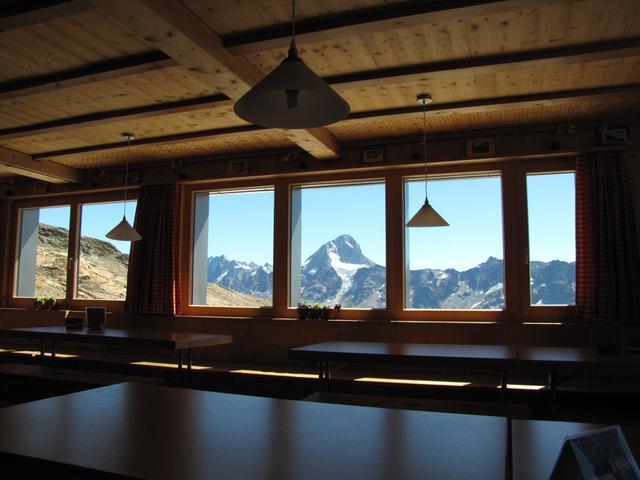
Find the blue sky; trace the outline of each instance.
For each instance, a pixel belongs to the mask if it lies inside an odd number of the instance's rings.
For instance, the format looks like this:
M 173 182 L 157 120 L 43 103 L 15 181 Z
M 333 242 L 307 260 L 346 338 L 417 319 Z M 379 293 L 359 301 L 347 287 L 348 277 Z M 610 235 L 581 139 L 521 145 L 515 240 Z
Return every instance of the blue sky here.
M 429 181 L 429 202 L 450 223 L 450 227 L 408 229 L 409 255 L 410 268 L 453 268 L 463 270 L 474 267 L 491 256 L 503 259 L 500 177 L 486 177 L 471 179 L 450 179 Z M 352 235 L 360 245 L 364 254 L 380 265 L 385 265 L 384 184 L 365 184 L 352 186 L 305 188 L 302 197 L 302 252 L 304 260 L 324 243 L 344 233 Z M 210 196 L 209 256 L 224 254 L 229 258 L 262 264 L 273 263 L 273 191 Z M 529 205 L 530 241 L 530 259 L 546 261 L 555 259 L 575 261 L 574 174 L 530 175 L 527 182 Z M 92 204 L 84 207 L 81 234 L 108 241 L 124 252 L 129 252 L 129 243 L 109 241 L 104 235 L 122 219 L 122 201 L 108 204 Z M 424 202 L 424 181 L 409 181 L 406 214 L 408 219 Z M 41 222 L 68 228 L 69 208 L 41 208 Z M 136 201 L 130 201 L 127 207 L 127 218 L 133 223 Z

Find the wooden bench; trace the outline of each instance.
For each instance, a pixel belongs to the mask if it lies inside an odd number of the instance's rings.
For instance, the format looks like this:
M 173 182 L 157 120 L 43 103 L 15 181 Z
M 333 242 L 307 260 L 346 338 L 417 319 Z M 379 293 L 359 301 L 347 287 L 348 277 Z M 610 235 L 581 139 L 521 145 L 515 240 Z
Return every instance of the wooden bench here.
M 7 363 L 9 364 L 0 364 L 0 385 L 7 395 L 14 400 L 22 401 L 69 393 L 83 390 L 125 382 L 152 384 L 159 384 L 164 381 L 158 378 L 89 371 L 47 366 Z

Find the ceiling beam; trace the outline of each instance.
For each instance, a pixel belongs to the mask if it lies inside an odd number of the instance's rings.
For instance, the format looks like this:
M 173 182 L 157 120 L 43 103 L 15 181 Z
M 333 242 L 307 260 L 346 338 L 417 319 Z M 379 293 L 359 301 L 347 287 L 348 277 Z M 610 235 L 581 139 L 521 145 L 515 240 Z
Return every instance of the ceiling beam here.
M 430 114 L 444 115 L 448 114 L 484 112 L 506 107 L 515 108 L 539 105 L 556 105 L 594 98 L 624 94 L 640 94 L 640 84 L 629 85 L 524 95 L 509 97 L 502 97 L 441 104 L 432 104 L 426 107 Z M 202 140 L 218 137 L 241 135 L 268 130 L 262 127 L 251 125 L 246 126 L 207 130 L 174 135 L 140 139 L 131 143 L 132 147 L 146 145 L 160 145 Z M 44 159 L 81 154 L 96 153 L 124 148 L 126 144 L 119 142 L 110 144 L 98 145 L 34 154 L 33 159 Z M 422 106 L 409 107 L 352 113 L 344 122 L 399 116 L 422 113 Z M 325 129 L 319 129 L 323 133 L 319 133 L 314 129 L 309 129 L 316 135 L 324 135 Z M 331 135 L 325 142 L 333 141 L 334 137 Z M 296 129 L 285 132 L 295 135 Z
M 4 167 L 4 170 L 17 174 L 46 181 L 52 183 L 80 183 L 82 178 L 82 174 L 80 170 L 44 159 L 35 159 L 30 155 L 0 147 L 0 166 Z
M 426 106 L 426 112 L 441 115 L 460 113 L 479 113 L 491 111 L 504 107 L 517 108 L 545 105 L 558 105 L 599 98 L 625 94 L 640 94 L 640 84 L 625 85 L 576 90 L 550 92 L 504 97 L 500 97 L 448 103 L 434 103 Z M 379 118 L 389 118 L 411 114 L 422 113 L 423 106 L 405 107 L 353 113 L 344 121 L 358 121 Z
M 93 4 L 130 30 L 138 35 L 155 48 L 161 50 L 180 64 L 188 68 L 194 75 L 235 101 L 243 95 L 254 85 L 263 78 L 263 73 L 243 56 L 235 56 L 226 50 L 219 36 L 184 4 L 177 0 L 92 0 Z M 307 139 L 309 144 L 314 144 L 314 152 L 319 153 L 324 158 L 334 158 L 340 155 L 339 145 L 331 141 L 324 142 L 330 135 L 321 136 L 314 128 L 314 132 L 302 130 L 297 136 Z
M 24 0 L 9 8 L 4 6 L 0 14 L 0 32 L 26 27 L 49 20 L 50 19 L 82 12 L 92 8 L 91 4 L 85 0 Z
M 623 40 L 602 42 L 573 46 L 487 56 L 354 73 L 324 78 L 328 83 L 341 90 L 433 79 L 439 76 L 480 75 L 521 68 L 564 65 L 588 61 L 607 60 L 632 56 L 640 56 L 640 37 Z M 221 94 L 174 102 L 91 114 L 36 124 L 0 130 L 0 141 L 8 140 L 75 128 L 80 128 L 106 124 L 112 122 L 174 114 L 227 105 L 233 102 Z M 158 51 L 131 58 L 108 62 L 99 68 L 87 69 L 89 74 L 80 73 L 76 76 L 62 73 L 53 78 L 28 80 L 12 87 L 0 85 L 0 99 L 39 89 L 58 88 L 66 84 L 64 78 L 70 83 L 95 82 L 100 76 L 113 78 L 131 73 L 134 69 L 140 71 L 176 64 L 174 60 Z M 334 141 L 322 132 L 319 148 L 314 148 L 314 144 L 318 141 L 314 135 L 295 131 L 287 131 L 287 135 L 296 143 L 304 144 L 321 157 L 326 153 L 325 145 Z
M 131 143 L 132 150 L 141 146 L 150 146 L 165 145 L 217 138 L 229 137 L 248 134 L 254 132 L 267 130 L 265 128 L 253 125 L 213 129 L 156 137 L 143 138 L 134 140 Z M 58 157 L 64 157 L 81 154 L 86 154 L 99 153 L 117 150 L 127 148 L 126 142 L 116 142 L 112 143 L 88 146 L 35 154 L 33 156 L 34 159 L 46 159 Z
M 415 81 L 426 81 L 441 77 L 449 77 L 455 75 L 475 76 L 502 72 L 513 69 L 518 69 L 569 65 L 584 62 L 640 56 L 640 36 L 628 39 L 562 47 L 467 58 L 463 59 L 367 71 L 329 77 L 325 77 L 326 82 L 341 90 L 370 87 Z
M 325 16 L 300 20 L 296 22 L 296 42 L 299 46 L 304 43 L 335 40 L 336 38 L 374 33 L 394 29 L 449 21 L 467 17 L 497 14 L 525 9 L 539 8 L 549 5 L 568 2 L 572 0 L 537 0 L 534 4 L 529 0 L 436 0 L 430 1 L 416 0 L 366 9 L 358 9 Z M 269 27 L 223 37 L 223 42 L 228 51 L 236 55 L 285 47 L 289 46 L 291 31 L 291 23 L 288 22 Z
M 78 68 L 52 74 L 10 82 L 0 83 L 0 100 L 13 99 L 30 95 L 55 91 L 63 88 L 74 87 L 97 82 L 169 67 L 177 65 L 175 61 L 162 52 L 158 51 L 150 51 L 142 54 L 129 56 L 92 64 Z
M 223 93 L 211 96 L 199 97 L 185 100 L 103 112 L 98 112 L 85 115 L 66 118 L 47 122 L 0 130 L 0 142 L 38 135 L 103 125 L 115 122 L 137 120 L 164 115 L 183 113 L 231 105 L 231 101 Z

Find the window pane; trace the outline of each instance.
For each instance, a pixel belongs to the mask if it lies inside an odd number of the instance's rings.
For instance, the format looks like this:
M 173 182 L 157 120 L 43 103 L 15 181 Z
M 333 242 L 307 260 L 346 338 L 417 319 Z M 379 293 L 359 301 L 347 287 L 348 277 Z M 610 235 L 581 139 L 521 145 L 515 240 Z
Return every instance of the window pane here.
M 529 233 L 530 299 L 532 305 L 564 305 L 575 304 L 575 173 L 557 173 L 555 174 L 533 174 L 527 176 L 527 196 Z
M 259 307 L 272 305 L 274 192 L 270 189 L 257 191 L 198 193 L 195 197 L 193 258 L 192 273 L 192 305 L 198 305 L 241 307 Z
M 58 299 L 66 298 L 67 265 L 69 238 L 70 206 L 66 206 L 23 209 L 20 214 L 20 235 L 18 247 L 18 262 L 16 295 L 22 297 L 52 297 Z
M 311 187 L 297 187 L 292 192 L 291 287 L 290 298 L 291 306 L 296 306 L 298 302 L 328 305 L 332 306 L 337 303 L 348 308 L 384 308 L 386 304 L 385 227 L 385 189 L 382 183 L 369 184 Z
M 490 177 L 449 179 L 430 181 L 428 186 L 429 200 L 434 209 L 449 223 L 448 227 L 405 228 L 405 308 L 418 309 L 504 309 L 504 281 L 501 182 L 499 176 Z M 425 199 L 424 180 L 406 180 L 405 187 L 405 223 L 421 208 Z
M 81 223 L 76 298 L 83 299 L 97 299 L 124 300 L 126 296 L 128 264 L 131 242 L 118 241 L 109 239 L 105 235 L 122 220 L 124 202 L 112 202 L 108 203 L 86 204 L 81 206 Z M 132 225 L 137 205 L 137 201 L 127 201 L 127 218 Z

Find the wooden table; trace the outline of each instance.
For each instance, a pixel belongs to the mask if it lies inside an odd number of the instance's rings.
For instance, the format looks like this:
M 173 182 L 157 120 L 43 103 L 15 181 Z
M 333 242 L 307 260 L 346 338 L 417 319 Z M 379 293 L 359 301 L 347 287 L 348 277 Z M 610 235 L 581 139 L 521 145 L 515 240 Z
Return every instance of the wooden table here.
M 547 480 L 552 471 L 566 436 L 604 427 L 604 425 L 585 423 L 527 420 L 512 420 L 512 446 L 513 480 Z M 623 426 L 622 429 L 628 444 L 636 459 L 640 459 L 640 427 L 633 427 Z
M 494 345 L 456 345 L 372 342 L 343 342 L 339 341 L 314 344 L 289 350 L 289 358 L 293 360 L 306 360 L 318 363 L 321 392 L 327 390 L 331 374 L 331 362 L 378 364 L 435 367 L 464 368 L 473 367 L 497 370 L 500 374 L 500 384 L 506 393 L 507 375 L 508 370 L 515 367 L 517 362 L 517 351 L 515 347 Z
M 56 342 L 66 342 L 89 343 L 105 345 L 114 345 L 143 348 L 155 348 L 176 351 L 179 371 L 183 366 L 183 352 L 187 352 L 187 368 L 190 372 L 192 366 L 191 351 L 194 348 L 212 346 L 231 343 L 233 338 L 229 335 L 223 335 L 181 332 L 162 330 L 127 330 L 108 328 L 100 332 L 93 332 L 81 329 L 70 329 L 63 326 L 52 326 L 48 327 L 37 327 L 6 329 L 0 330 L 0 336 L 40 340 L 40 348 L 41 358 L 44 359 L 45 347 L 45 342 L 50 341 L 52 357 L 55 357 L 55 348 Z
M 24 475 L 45 472 L 49 475 L 71 471 L 83 475 L 96 471 L 148 479 L 320 480 L 459 479 L 504 479 L 506 466 L 507 422 L 505 418 L 386 409 L 275 399 L 126 383 L 0 409 L 0 456 L 3 468 L 16 467 Z
M 555 404 L 559 373 L 574 374 L 583 372 L 596 373 L 634 373 L 640 376 L 640 355 L 631 353 L 617 355 L 607 354 L 601 354 L 594 348 L 554 347 L 543 347 L 533 346 L 531 347 L 518 347 L 518 368 L 522 371 L 541 371 L 547 374 L 547 380 L 549 391 L 551 395 L 551 405 Z

